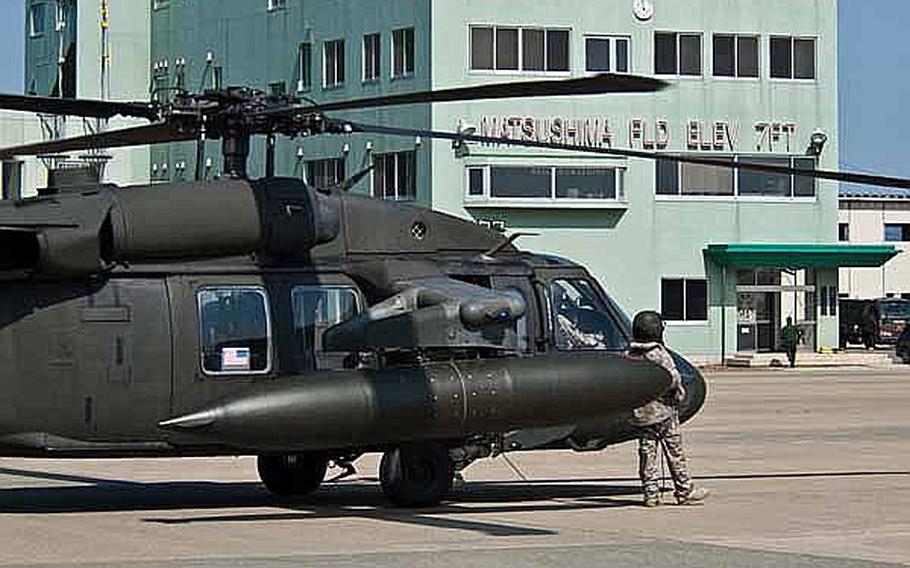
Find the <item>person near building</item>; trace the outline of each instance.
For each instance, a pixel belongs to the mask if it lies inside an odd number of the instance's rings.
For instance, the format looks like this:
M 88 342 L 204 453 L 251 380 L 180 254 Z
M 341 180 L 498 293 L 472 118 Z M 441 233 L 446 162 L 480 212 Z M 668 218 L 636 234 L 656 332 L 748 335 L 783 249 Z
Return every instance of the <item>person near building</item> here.
M 679 418 L 679 405 L 685 397 L 685 390 L 680 375 L 670 354 L 664 345 L 664 323 L 658 312 L 646 311 L 636 315 L 633 322 L 633 338 L 629 352 L 631 357 L 645 359 L 663 368 L 670 374 L 672 381 L 667 391 L 657 399 L 633 411 L 632 423 L 639 428 L 639 470 L 644 496 L 643 506 L 651 508 L 660 505 L 660 474 L 659 457 L 662 450 L 667 462 L 674 486 L 677 503 L 681 505 L 700 505 L 710 493 L 705 488 L 694 488 L 682 441 Z
M 786 321 L 786 325 L 781 331 L 781 342 L 786 351 L 789 362 L 791 368 L 795 367 L 797 347 L 802 338 L 802 332 L 798 327 L 794 325 L 792 317 L 787 317 Z

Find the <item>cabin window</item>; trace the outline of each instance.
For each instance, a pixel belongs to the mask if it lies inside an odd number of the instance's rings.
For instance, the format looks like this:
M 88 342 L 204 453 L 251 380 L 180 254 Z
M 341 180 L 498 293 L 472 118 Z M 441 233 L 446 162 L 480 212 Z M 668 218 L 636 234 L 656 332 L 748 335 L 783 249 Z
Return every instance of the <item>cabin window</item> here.
M 550 287 L 552 322 L 556 347 L 561 350 L 592 350 L 623 351 L 628 348 L 628 341 L 622 329 L 606 304 L 588 280 L 575 278 L 554 280 Z
M 225 286 L 200 290 L 197 295 L 201 333 L 200 339 L 202 366 L 204 373 L 212 375 L 243 375 L 268 373 L 271 368 L 271 329 L 267 294 L 263 288 L 248 286 Z
M 360 300 L 356 289 L 350 286 L 295 286 L 291 292 L 294 321 L 294 338 L 302 353 L 312 355 L 319 359 L 323 351 L 322 337 L 325 331 L 332 326 L 352 318 L 360 311 Z

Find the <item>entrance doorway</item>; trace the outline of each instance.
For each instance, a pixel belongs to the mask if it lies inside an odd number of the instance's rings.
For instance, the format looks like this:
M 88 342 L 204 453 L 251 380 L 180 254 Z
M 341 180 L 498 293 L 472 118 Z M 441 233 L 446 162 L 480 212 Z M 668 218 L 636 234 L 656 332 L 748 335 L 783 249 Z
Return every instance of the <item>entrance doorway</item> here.
M 765 352 L 774 351 L 776 347 L 776 331 L 779 326 L 779 293 L 773 292 L 739 292 L 738 297 L 738 350 Z
M 799 350 L 815 350 L 815 295 L 814 274 L 812 270 L 792 271 L 773 269 L 741 270 L 737 272 L 737 350 L 741 352 L 777 352 L 782 350 L 779 331 L 788 317 L 801 329 L 803 340 L 799 346 Z

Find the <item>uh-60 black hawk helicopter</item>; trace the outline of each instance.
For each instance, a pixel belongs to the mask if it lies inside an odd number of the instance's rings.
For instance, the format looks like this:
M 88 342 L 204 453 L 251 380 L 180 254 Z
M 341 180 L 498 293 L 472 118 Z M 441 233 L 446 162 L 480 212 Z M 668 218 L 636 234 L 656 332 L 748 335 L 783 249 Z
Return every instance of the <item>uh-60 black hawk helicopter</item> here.
M 0 158 L 190 140 L 197 140 L 197 181 L 206 139 L 221 139 L 225 176 L 215 181 L 121 188 L 103 184 L 50 188 L 33 197 L 0 205 L 0 456 L 79 458 L 258 455 L 258 471 L 268 490 L 280 495 L 300 495 L 318 488 L 330 463 L 347 467 L 363 452 L 381 451 L 380 485 L 393 503 L 409 506 L 436 504 L 450 490 L 454 473 L 477 459 L 515 450 L 566 448 L 589 452 L 635 437 L 628 413 L 666 390 L 670 377 L 656 366 L 624 357 L 630 330 L 628 320 L 585 269 L 570 261 L 521 251 L 505 236 L 474 223 L 421 208 L 372 199 L 347 192 L 367 171 L 331 188 L 311 188 L 299 179 L 274 177 L 274 136 L 372 133 L 601 153 L 653 159 L 659 155 L 620 149 L 593 149 L 356 123 L 326 113 L 384 106 L 496 98 L 652 92 L 666 85 L 645 77 L 604 75 L 573 80 L 529 82 L 407 94 L 320 105 L 243 88 L 176 94 L 170 104 L 119 103 L 0 94 L 0 108 L 105 119 L 118 115 L 148 119 L 148 125 L 0 150 Z M 705 379 L 680 357 L 687 394 L 680 411 L 684 421 L 695 415 L 705 401 Z M 251 181 L 245 173 L 251 137 L 267 135 L 266 178 Z M 906 181 L 817 170 L 814 176 L 908 187 Z M 704 158 L 670 157 L 676 160 L 730 166 Z M 748 165 L 758 170 L 792 173 L 787 167 Z

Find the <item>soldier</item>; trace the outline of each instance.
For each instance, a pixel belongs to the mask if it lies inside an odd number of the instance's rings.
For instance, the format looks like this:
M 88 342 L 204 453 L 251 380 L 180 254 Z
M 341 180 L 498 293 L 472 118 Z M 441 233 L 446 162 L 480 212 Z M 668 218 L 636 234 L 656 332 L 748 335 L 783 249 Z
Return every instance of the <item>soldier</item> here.
M 670 373 L 672 380 L 670 388 L 659 398 L 633 411 L 632 424 L 640 428 L 639 437 L 640 477 L 642 481 L 645 507 L 655 507 L 660 504 L 659 471 L 659 452 L 662 446 L 674 484 L 676 500 L 679 505 L 700 505 L 708 495 L 708 491 L 702 488 L 693 488 L 692 482 L 681 438 L 679 418 L 679 405 L 686 395 L 680 375 L 671 356 L 663 344 L 664 323 L 660 315 L 650 310 L 636 315 L 633 324 L 633 341 L 630 346 L 630 356 L 646 359 L 662 367 Z
M 793 325 L 792 317 L 786 317 L 786 325 L 781 331 L 781 341 L 786 350 L 787 355 L 791 369 L 795 367 L 797 347 L 802 338 L 802 332 L 798 327 Z

